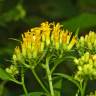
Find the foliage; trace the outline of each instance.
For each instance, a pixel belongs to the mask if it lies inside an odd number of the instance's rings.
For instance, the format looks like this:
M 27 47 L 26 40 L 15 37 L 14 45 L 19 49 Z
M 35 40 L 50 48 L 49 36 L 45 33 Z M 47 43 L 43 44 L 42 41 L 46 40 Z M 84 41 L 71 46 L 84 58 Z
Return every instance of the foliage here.
M 76 85 L 77 89 L 77 92 L 73 95 L 80 96 L 78 95 L 85 96 L 85 93 L 88 80 L 92 80 L 96 79 L 96 52 L 93 47 L 95 46 L 95 44 L 94 40 L 95 40 L 96 33 L 90 31 L 88 35 L 84 36 L 86 37 L 81 36 L 80 39 L 76 36 L 78 35 L 76 33 L 74 37 L 72 34 L 72 33 L 67 30 L 64 30 L 60 24 L 59 23 L 55 24 L 53 21 L 53 23 L 43 22 L 45 23 L 41 23 L 40 27 L 36 27 L 29 30 L 31 31 L 25 32 L 26 33 L 22 34 L 22 38 L 18 47 L 17 45 L 16 47 L 11 61 L 13 65 L 11 65 L 4 70 L 1 67 L 0 72 L 0 77 L 3 81 L 4 80 L 12 81 L 22 86 L 25 94 L 23 95 L 28 96 L 36 96 L 37 94 L 41 96 L 43 95 L 48 96 L 57 96 L 55 95 L 61 96 L 62 84 L 63 80 L 58 78 L 64 78 Z M 32 73 L 43 90 L 41 92 L 29 93 L 25 85 L 25 73 L 27 70 L 27 69 L 31 70 Z M 61 65 L 61 61 L 62 63 L 66 60 L 68 63 L 68 60 L 71 60 L 76 68 L 74 69 L 72 74 L 70 75 L 64 72 L 65 73 L 60 73 L 59 71 L 56 73 L 53 72 L 58 68 L 56 67 Z M 38 73 L 36 71 L 37 67 L 39 67 L 39 71 L 43 69 L 46 79 L 47 87 L 44 83 L 40 78 L 38 75 Z M 17 76 L 20 76 L 20 80 L 18 80 Z M 75 57 L 75 52 L 79 53 L 78 54 L 77 53 Z M 67 54 L 68 52 L 69 54 L 69 55 Z M 86 41 L 87 39 L 87 43 Z
M 8 59 L 12 58 L 13 50 L 16 45 L 20 45 L 20 43 L 22 40 L 20 36 L 21 33 L 26 31 L 32 27 L 38 26 L 42 21 L 47 21 L 52 22 L 50 21 L 60 22 L 63 26 L 64 24 L 64 30 L 68 29 L 68 30 L 72 31 L 73 35 L 78 34 L 77 36 L 81 38 L 78 40 L 79 44 L 82 42 L 82 36 L 80 37 L 81 33 L 83 35 L 87 33 L 91 30 L 91 31 L 95 31 L 96 22 L 95 17 L 96 19 L 96 0 L 12 0 L 14 1 L 6 0 L 0 0 L 0 51 L 0 65 L 1 69 L 0 70 L 2 73 L 0 76 L 1 80 L 5 79 L 4 80 L 4 85 L 0 80 L 0 84 L 2 92 L 0 92 L 1 95 L 8 96 L 18 96 L 18 95 L 23 93 L 23 91 L 19 88 L 20 83 L 16 81 L 15 82 L 14 76 L 10 76 L 13 74 L 7 74 L 8 71 L 10 73 L 14 73 L 16 79 L 20 81 L 20 76 L 17 75 L 18 71 L 16 73 L 16 71 L 18 67 L 14 68 L 13 67 L 13 62 Z M 89 51 L 89 55 L 92 56 L 95 54 L 94 46 L 90 46 L 90 44 L 86 45 L 85 44 L 85 37 L 83 37 L 83 41 L 84 45 L 80 45 L 79 48 L 77 43 L 76 47 L 77 48 L 71 51 L 73 52 L 65 52 L 64 57 L 67 57 L 62 60 L 62 58 L 56 59 L 59 55 L 57 53 L 53 52 L 57 57 L 53 55 L 51 56 L 53 56 L 50 61 L 50 69 L 51 67 L 53 72 L 57 72 L 57 73 L 52 75 L 53 79 L 55 94 L 58 94 L 58 96 L 62 94 L 66 96 L 70 96 L 70 94 L 73 96 L 76 92 L 77 87 L 69 81 L 64 78 L 67 78 L 64 74 L 61 74 L 65 76 L 61 76 L 59 73 L 60 77 L 56 75 L 59 71 L 61 73 L 65 73 L 71 76 L 76 73 L 79 71 L 78 67 L 80 67 L 76 64 L 74 64 L 73 60 L 73 56 L 77 57 L 75 59 L 81 60 L 85 55 L 85 51 L 87 50 L 87 54 Z M 34 77 L 30 78 L 29 69 L 25 68 L 25 66 L 24 65 L 25 78 L 25 82 L 27 89 L 28 87 L 28 92 L 31 92 L 32 90 L 36 91 L 41 92 L 40 94 L 42 94 L 43 90 Z M 37 66 L 35 71 L 39 77 L 46 87 L 49 90 L 48 83 L 49 82 L 45 82 L 47 78 L 45 75 L 45 70 L 40 68 L 44 67 L 42 63 L 42 66 Z M 90 94 L 88 93 L 96 89 L 96 85 L 92 86 L 94 85 L 88 83 L 88 85 L 86 90 L 86 94 Z M 14 81 L 14 82 L 19 84 L 17 87 L 12 83 L 8 82 L 9 80 Z M 85 48 L 87 47 L 92 47 L 92 50 Z M 7 66 L 7 72 L 5 72 L 4 70 Z M 53 63 L 52 59 L 54 56 L 54 64 Z M 87 46 L 84 48 L 80 47 L 82 46 Z M 21 66 L 19 66 L 19 70 L 21 70 Z M 13 70 L 8 70 L 11 68 L 15 69 Z M 18 93 L 15 92 L 15 89 L 18 91 Z M 85 65 L 84 61 L 82 66 Z M 19 40 L 15 39 L 17 38 L 21 39 Z M 53 66 L 54 65 L 56 67 L 52 68 Z M 57 67 L 58 63 L 60 65 Z M 46 50 L 45 54 L 48 51 Z M 3 78 L 2 74 L 3 75 L 5 76 Z M 14 89 L 14 86 L 17 88 Z M 35 83 L 31 83 L 31 81 L 33 82 Z M 8 65 L 12 64 L 11 66 Z M 55 74 L 56 76 L 56 78 L 55 79 Z M 93 79 L 92 81 L 89 82 L 93 82 Z M 35 94 L 34 92 L 32 95 Z M 92 45 L 94 45 L 93 42 Z M 27 60 L 26 63 L 28 63 Z M 44 60 L 43 63 L 45 63 Z M 40 93 L 36 93 L 37 94 L 39 94 Z M 78 53 L 77 51 L 78 48 Z M 28 83 L 30 82 L 31 84 Z M 75 69 L 75 73 L 74 72 Z

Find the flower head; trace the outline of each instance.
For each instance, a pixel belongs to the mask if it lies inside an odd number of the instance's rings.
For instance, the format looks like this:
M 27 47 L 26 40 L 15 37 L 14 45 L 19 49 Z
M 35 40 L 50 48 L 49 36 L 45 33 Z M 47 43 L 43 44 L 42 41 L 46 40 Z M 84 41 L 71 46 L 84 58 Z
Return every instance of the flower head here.
M 95 53 L 96 51 L 96 38 L 95 40 L 96 36 L 96 33 L 92 31 L 90 31 L 88 35 L 82 36 L 81 36 L 76 45 L 79 52 L 80 53 L 82 54 L 83 53 L 86 51 L 90 51 L 91 53 Z
M 58 22 L 57 24 L 53 23 L 44 22 L 43 24 L 42 22 L 40 27 L 36 27 L 31 29 L 29 33 L 29 31 L 24 33 L 23 35 L 22 33 L 22 41 L 19 47 L 18 45 L 15 49 L 14 56 L 13 54 L 13 59 L 16 60 L 16 59 L 19 60 L 22 58 L 26 58 L 30 59 L 35 58 L 39 58 L 43 53 L 46 48 L 49 48 L 49 46 L 53 46 L 53 48 L 55 48 L 58 52 L 59 48 L 61 50 L 71 50 L 74 45 L 75 44 L 77 39 L 73 36 L 72 38 L 72 33 L 67 30 L 65 31 L 63 30 L 62 25 L 61 26 Z
M 95 79 L 96 77 L 96 54 L 93 54 L 93 55 L 88 52 L 87 51 L 84 55 L 79 58 L 80 59 L 75 58 L 74 61 L 77 67 L 77 70 L 75 74 L 75 79 L 80 80 L 87 78 L 91 79 Z
M 6 72 L 13 76 L 17 75 L 18 74 L 19 74 L 18 68 L 16 66 L 12 65 L 8 68 L 6 68 Z
M 90 92 L 90 94 L 86 96 L 96 96 L 96 89 L 94 92 Z

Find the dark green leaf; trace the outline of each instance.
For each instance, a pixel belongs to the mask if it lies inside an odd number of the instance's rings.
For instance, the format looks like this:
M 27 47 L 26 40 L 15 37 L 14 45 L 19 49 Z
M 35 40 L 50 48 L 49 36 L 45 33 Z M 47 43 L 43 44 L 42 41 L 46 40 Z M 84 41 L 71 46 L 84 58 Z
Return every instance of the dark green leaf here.
M 76 28 L 85 29 L 91 27 L 92 27 L 96 26 L 96 14 L 84 13 L 79 16 L 72 18 L 72 19 L 65 22 L 62 22 L 62 24 L 63 24 L 65 28 L 67 28 L 72 31 L 76 31 L 78 29 Z
M 0 25 L 4 26 L 5 24 L 11 21 L 16 21 L 24 17 L 25 15 L 25 10 L 23 8 L 22 4 L 17 4 L 17 6 L 16 7 L 12 9 L 7 12 L 4 13 L 0 15 Z

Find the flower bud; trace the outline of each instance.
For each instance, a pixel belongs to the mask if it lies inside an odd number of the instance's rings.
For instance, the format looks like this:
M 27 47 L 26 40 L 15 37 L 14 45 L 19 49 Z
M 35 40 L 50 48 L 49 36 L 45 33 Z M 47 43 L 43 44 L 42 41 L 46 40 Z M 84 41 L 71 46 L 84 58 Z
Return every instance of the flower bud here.
M 79 64 L 79 60 L 76 58 L 75 57 L 74 62 L 77 64 Z
M 33 58 L 36 58 L 37 56 L 37 50 L 34 50 L 33 53 Z
M 94 48 L 96 48 L 96 41 L 95 39 L 93 44 Z
M 84 61 L 87 62 L 89 61 L 89 52 L 86 52 L 84 56 Z
M 84 41 L 84 37 L 82 35 L 80 38 L 80 43 L 82 47 L 84 46 L 85 42 Z
M 92 48 L 92 43 L 90 42 L 88 42 L 88 47 L 91 51 L 93 47 Z
M 16 66 L 12 65 L 10 67 L 5 69 L 7 73 L 8 73 L 14 76 L 15 75 L 19 73 L 18 68 L 17 70 Z
M 76 37 L 74 36 L 68 46 L 68 50 L 70 50 L 74 45 L 77 41 Z
M 15 61 L 17 60 L 16 54 L 13 54 L 13 59 L 12 57 L 13 61 Z
M 39 51 L 43 52 L 44 50 L 44 46 L 45 44 L 42 40 L 41 45 L 41 50 Z

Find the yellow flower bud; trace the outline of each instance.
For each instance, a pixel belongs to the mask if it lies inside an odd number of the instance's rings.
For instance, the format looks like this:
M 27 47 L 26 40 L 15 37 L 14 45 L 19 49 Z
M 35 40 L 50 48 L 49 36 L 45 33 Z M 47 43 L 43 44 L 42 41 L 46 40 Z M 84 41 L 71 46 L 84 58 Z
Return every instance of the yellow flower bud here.
M 42 41 L 41 43 L 41 47 L 40 51 L 43 52 L 44 50 L 45 43 Z
M 13 59 L 12 57 L 13 61 L 15 61 L 17 60 L 16 54 L 13 54 Z
M 96 48 L 96 41 L 95 39 L 93 44 L 94 48 Z
M 68 32 L 67 39 L 67 44 L 69 44 L 71 36 L 72 36 L 72 35 L 71 31 L 69 34 Z M 68 30 L 67 29 L 67 31 L 68 31 Z
M 91 51 L 93 47 L 92 48 L 92 43 L 90 42 L 88 42 L 88 47 Z
M 94 43 L 94 42 L 96 38 L 95 37 L 95 33 L 91 31 L 89 33 L 90 38 L 90 42 L 93 43 Z
M 85 35 L 85 40 L 83 41 L 88 42 L 88 35 Z
M 89 52 L 86 52 L 84 56 L 84 61 L 87 62 L 89 61 Z
M 19 73 L 18 68 L 17 70 L 16 66 L 12 65 L 10 67 L 5 69 L 7 73 L 8 73 L 14 76 L 15 75 Z
M 84 47 L 85 42 L 84 41 L 84 37 L 82 36 L 81 35 L 80 40 L 81 47 Z
M 71 41 L 68 46 L 68 50 L 70 50 L 74 45 L 77 41 L 76 37 L 74 35 Z
M 74 62 L 77 64 L 79 64 L 79 60 L 76 58 L 75 57 Z
M 33 53 L 33 58 L 36 58 L 37 56 L 37 50 L 34 50 Z
M 19 46 L 18 45 L 15 49 L 16 58 L 17 60 L 21 60 L 21 54 Z
M 95 62 L 96 61 L 96 54 L 92 56 L 92 58 Z

